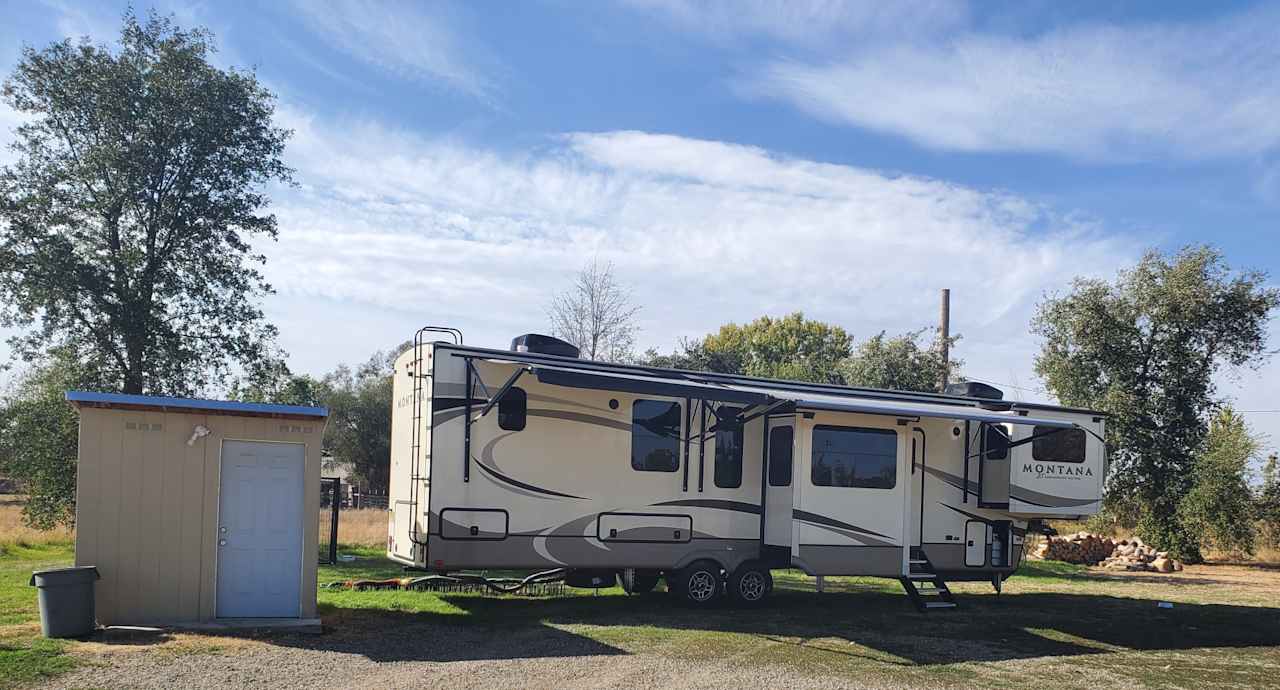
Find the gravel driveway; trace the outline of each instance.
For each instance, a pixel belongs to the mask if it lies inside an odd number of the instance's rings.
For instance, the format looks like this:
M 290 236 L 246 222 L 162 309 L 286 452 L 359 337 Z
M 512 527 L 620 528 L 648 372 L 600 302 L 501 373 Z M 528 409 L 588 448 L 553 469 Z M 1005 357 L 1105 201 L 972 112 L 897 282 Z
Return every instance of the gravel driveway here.
M 315 636 L 293 635 L 254 640 L 186 635 L 144 639 L 122 637 L 83 644 L 78 653 L 85 665 L 46 686 L 54 688 L 304 688 L 308 690 L 362 687 L 395 688 L 659 688 L 664 689 L 730 687 L 738 689 L 796 687 L 826 688 L 891 686 L 858 684 L 854 679 L 804 674 L 783 666 L 746 665 L 734 658 L 699 659 L 658 652 L 628 653 L 579 635 L 547 627 L 534 631 L 506 633 L 500 630 L 432 625 L 375 631 L 346 629 Z

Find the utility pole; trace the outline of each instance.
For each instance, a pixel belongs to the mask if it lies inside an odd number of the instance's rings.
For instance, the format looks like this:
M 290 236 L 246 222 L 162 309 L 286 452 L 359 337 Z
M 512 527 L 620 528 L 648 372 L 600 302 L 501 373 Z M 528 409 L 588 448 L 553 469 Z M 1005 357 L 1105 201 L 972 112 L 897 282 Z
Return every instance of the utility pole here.
M 939 333 L 940 339 L 940 351 L 942 362 L 942 372 L 940 384 L 940 392 L 945 392 L 949 377 L 949 328 L 950 306 L 950 290 L 943 288 L 941 294 Z

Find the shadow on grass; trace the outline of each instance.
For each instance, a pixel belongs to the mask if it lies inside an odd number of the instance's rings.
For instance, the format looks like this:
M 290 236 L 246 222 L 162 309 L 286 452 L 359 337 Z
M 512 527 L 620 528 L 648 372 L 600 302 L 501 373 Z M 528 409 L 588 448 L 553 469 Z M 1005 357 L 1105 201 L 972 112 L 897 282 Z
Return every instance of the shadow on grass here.
M 820 594 L 778 590 L 767 606 L 746 610 L 723 607 L 701 612 L 676 607 L 662 594 L 634 597 L 613 596 L 536 599 L 433 594 L 452 609 L 447 613 L 325 607 L 326 634 L 311 637 L 294 635 L 268 637 L 266 641 L 286 646 L 363 655 L 375 661 L 511 659 L 624 654 L 644 646 L 646 641 L 681 636 L 707 653 L 727 652 L 755 640 L 797 645 L 827 653 L 863 657 L 898 665 L 934 665 L 973 661 L 995 661 L 1054 656 L 1082 656 L 1124 649 L 1148 651 L 1280 645 L 1280 616 L 1275 608 L 1211 604 L 1178 604 L 1174 609 L 1158 609 L 1154 600 L 1076 594 L 958 595 L 961 609 L 920 614 L 909 608 L 903 595 L 877 592 Z M 703 633 L 732 633 L 745 636 L 739 640 L 717 636 L 709 647 L 698 642 Z M 581 634 L 564 629 L 579 625 L 601 626 Z M 836 642 L 812 647 L 812 641 Z

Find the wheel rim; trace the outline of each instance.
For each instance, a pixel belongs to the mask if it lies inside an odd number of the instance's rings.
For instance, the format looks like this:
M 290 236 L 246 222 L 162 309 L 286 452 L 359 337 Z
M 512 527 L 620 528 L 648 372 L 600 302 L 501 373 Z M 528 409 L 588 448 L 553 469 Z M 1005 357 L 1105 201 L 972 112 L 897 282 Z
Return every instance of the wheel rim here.
M 715 575 L 705 570 L 693 573 L 688 580 L 688 585 L 687 589 L 689 598 L 694 601 L 700 602 L 704 602 L 711 599 L 714 595 L 716 590 Z
M 766 581 L 762 573 L 753 571 L 743 574 L 739 581 L 739 594 L 742 599 L 749 601 L 757 601 L 763 598 L 767 587 Z

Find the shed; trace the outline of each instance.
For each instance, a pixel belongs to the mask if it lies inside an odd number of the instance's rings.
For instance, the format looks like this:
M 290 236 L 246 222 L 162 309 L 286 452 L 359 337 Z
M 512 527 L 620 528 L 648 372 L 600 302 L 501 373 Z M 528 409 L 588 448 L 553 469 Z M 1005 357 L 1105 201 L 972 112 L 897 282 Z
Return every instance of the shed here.
M 316 578 L 322 435 L 328 414 L 326 408 L 72 391 L 65 395 L 80 411 L 76 515 L 76 565 L 96 565 L 101 575 L 96 591 L 96 616 L 99 624 L 150 625 L 211 624 L 291 619 L 314 624 L 316 616 Z

